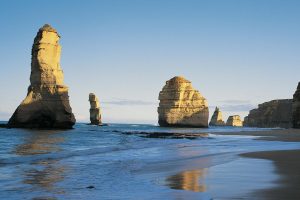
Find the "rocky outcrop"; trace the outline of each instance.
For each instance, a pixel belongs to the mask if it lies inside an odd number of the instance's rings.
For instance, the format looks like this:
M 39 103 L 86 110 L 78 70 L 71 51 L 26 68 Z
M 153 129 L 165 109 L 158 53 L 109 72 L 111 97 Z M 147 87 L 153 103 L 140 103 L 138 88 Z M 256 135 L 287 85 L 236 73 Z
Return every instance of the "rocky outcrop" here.
M 300 82 L 299 82 L 296 90 L 293 96 L 292 105 L 292 127 L 295 128 L 300 128 Z
M 102 124 L 101 119 L 101 115 L 99 101 L 98 99 L 94 93 L 90 93 L 89 95 L 90 109 L 90 120 L 91 124 L 96 125 L 100 125 Z
M 208 127 L 208 120 L 209 112 L 207 102 L 205 98 L 196 90 L 192 86 L 191 82 L 180 76 L 176 76 L 168 81 L 159 94 L 159 101 L 160 99 L 158 110 L 159 120 L 158 122 L 160 126 L 188 127 Z
M 292 99 L 281 99 L 279 100 L 274 100 L 260 104 L 259 103 L 258 108 L 251 110 L 244 120 L 244 126 L 252 127 L 271 128 L 277 127 L 286 128 L 290 128 L 292 125 Z
M 70 129 L 75 123 L 75 118 L 69 103 L 68 89 L 63 82 L 63 72 L 60 66 L 60 61 L 61 47 L 59 43 L 59 36 L 56 30 L 47 24 L 40 28 L 34 40 L 34 43 L 32 47 L 31 72 L 30 79 L 30 85 L 28 88 L 27 96 L 18 107 L 8 122 L 9 127 L 39 128 Z
M 243 126 L 243 122 L 240 117 L 239 115 L 232 115 L 234 116 L 229 116 L 226 123 L 226 126 L 236 126 L 240 127 Z
M 211 118 L 211 120 L 209 124 L 211 126 L 224 126 L 225 124 L 225 122 L 223 120 L 222 113 L 218 107 L 216 107 L 214 112 Z

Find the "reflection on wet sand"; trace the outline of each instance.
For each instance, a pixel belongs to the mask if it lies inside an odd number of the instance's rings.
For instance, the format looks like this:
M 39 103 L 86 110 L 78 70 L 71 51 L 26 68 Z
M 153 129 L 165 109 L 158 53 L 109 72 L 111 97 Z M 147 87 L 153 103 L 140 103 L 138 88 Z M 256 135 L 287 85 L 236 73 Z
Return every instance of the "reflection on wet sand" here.
M 167 184 L 171 189 L 186 190 L 197 192 L 205 192 L 206 190 L 206 186 L 204 182 L 205 176 L 207 173 L 207 169 L 197 169 L 199 170 L 195 170 L 185 171 L 171 176 L 166 179 Z
M 59 159 L 50 160 L 47 158 L 32 162 L 29 167 L 22 171 L 22 174 L 24 178 L 23 183 L 31 185 L 33 187 L 39 187 L 44 189 L 47 191 L 55 191 L 55 193 L 64 193 L 63 189 L 55 187 L 55 183 L 63 180 L 66 166 L 62 166 L 59 161 Z M 59 132 L 34 131 L 29 134 L 24 143 L 16 147 L 15 152 L 17 155 L 26 156 L 32 156 L 42 154 L 54 153 L 60 151 L 58 144 L 64 141 L 64 138 L 60 136 Z

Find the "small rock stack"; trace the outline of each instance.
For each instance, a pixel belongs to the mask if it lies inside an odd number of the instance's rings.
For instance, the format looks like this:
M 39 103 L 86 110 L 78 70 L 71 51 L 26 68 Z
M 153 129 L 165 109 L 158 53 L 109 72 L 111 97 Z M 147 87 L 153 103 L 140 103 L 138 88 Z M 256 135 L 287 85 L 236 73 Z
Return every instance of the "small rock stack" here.
M 92 125 L 101 125 L 102 123 L 101 119 L 101 115 L 99 101 L 95 94 L 94 93 L 90 93 L 89 95 L 90 109 L 90 121 Z
M 225 122 L 223 120 L 222 113 L 218 107 L 216 107 L 211 119 L 210 123 L 208 124 L 211 126 L 224 126 L 225 124 Z
M 159 120 L 158 122 L 160 126 L 188 127 L 208 127 L 208 120 L 209 112 L 207 102 L 205 98 L 196 90 L 192 86 L 191 82 L 180 76 L 176 76 L 168 81 L 159 94 L 159 99 L 160 101 L 158 109 Z
M 239 127 L 243 126 L 243 122 L 240 117 L 239 115 L 232 115 L 234 116 L 229 116 L 226 123 L 226 126 L 235 126 Z

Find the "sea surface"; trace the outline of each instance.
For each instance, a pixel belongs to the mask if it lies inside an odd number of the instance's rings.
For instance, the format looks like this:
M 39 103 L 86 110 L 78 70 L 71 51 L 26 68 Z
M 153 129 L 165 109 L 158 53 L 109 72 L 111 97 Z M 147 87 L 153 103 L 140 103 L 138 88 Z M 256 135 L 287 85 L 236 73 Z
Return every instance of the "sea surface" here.
M 235 132 L 265 130 L 269 129 L 222 127 L 216 127 L 204 129 L 194 128 L 163 128 L 153 125 L 123 124 L 111 124 L 101 127 L 79 123 L 71 130 L 44 130 L 12 129 L 0 128 L 0 199 L 140 199 L 231 199 L 242 196 L 246 198 L 256 190 L 272 187 L 276 184 L 278 177 L 271 161 L 257 159 L 243 158 L 237 155 L 244 152 L 268 150 L 291 149 L 300 149 L 300 143 L 256 140 L 256 137 L 248 136 L 222 136 L 213 134 L 219 132 Z

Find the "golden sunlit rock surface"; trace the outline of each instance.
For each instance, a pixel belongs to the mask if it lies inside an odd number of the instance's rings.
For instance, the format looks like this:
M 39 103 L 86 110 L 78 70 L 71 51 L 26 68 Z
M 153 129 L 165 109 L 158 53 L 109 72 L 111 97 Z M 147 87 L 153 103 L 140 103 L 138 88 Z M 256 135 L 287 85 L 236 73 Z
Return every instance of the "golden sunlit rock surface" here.
M 270 128 L 275 127 L 288 128 L 292 127 L 292 99 L 281 99 L 277 100 L 274 100 L 260 104 L 259 103 L 258 108 L 251 110 L 244 120 L 244 126 L 253 127 Z
M 91 124 L 96 125 L 100 125 L 102 124 L 101 120 L 101 116 L 99 100 L 98 99 L 94 93 L 90 93 L 89 95 L 90 109 L 90 120 Z
M 208 124 L 211 126 L 223 126 L 225 125 L 225 121 L 224 123 L 222 113 L 218 107 L 216 107 L 211 119 L 210 123 Z
M 292 111 L 292 124 L 293 128 L 300 128 L 300 82 L 299 82 L 296 90 L 293 96 Z
M 159 99 L 160 101 L 158 109 L 159 121 L 158 121 L 160 126 L 197 127 L 208 127 L 208 120 L 209 112 L 207 102 L 205 98 L 201 95 L 199 91 L 195 90 L 192 85 L 191 82 L 180 76 L 176 76 L 168 81 L 159 94 Z
M 30 81 L 31 84 L 28 88 L 27 96 L 26 97 L 13 114 L 8 123 L 9 127 L 40 128 L 61 128 L 66 129 L 71 128 L 75 123 L 75 118 L 69 103 L 68 88 L 63 82 L 63 72 L 60 66 L 61 47 L 59 43 L 60 36 L 58 34 L 56 30 L 46 23 L 42 28 L 40 28 L 35 38 L 32 48 L 31 70 Z
M 229 116 L 226 123 L 226 126 L 239 126 L 239 127 L 243 126 L 243 122 L 240 117 L 239 115 L 232 115 L 234 116 Z

